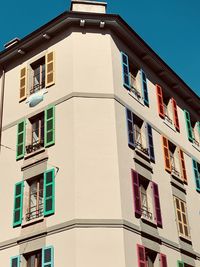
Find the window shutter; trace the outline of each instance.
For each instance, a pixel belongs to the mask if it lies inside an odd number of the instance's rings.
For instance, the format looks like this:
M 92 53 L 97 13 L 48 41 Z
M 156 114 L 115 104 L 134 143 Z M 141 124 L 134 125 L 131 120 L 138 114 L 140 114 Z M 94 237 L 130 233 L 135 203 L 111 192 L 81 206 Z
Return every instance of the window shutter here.
M 141 201 L 140 197 L 139 180 L 138 173 L 136 171 L 132 170 L 131 171 L 132 177 L 132 181 L 133 195 L 134 201 L 135 215 L 138 217 L 142 216 L 141 215 Z
M 141 245 L 137 244 L 137 248 L 138 260 L 138 267 L 147 267 L 145 253 L 145 247 Z
M 192 128 L 191 124 L 190 115 L 188 111 L 184 110 L 185 117 L 187 130 L 188 136 L 189 141 L 193 142 L 193 135 Z
M 54 248 L 51 246 L 47 246 L 49 247 L 44 247 L 42 250 L 42 267 L 53 267 L 54 265 Z
M 194 176 L 196 184 L 196 190 L 200 192 L 200 174 L 199 174 L 197 161 L 196 161 L 193 159 L 192 158 L 193 170 Z
M 198 123 L 197 128 L 198 126 L 199 137 L 200 135 L 200 121 L 196 122 Z
M 18 160 L 24 157 L 25 151 L 25 145 L 26 129 L 26 121 L 24 120 L 20 122 L 19 122 L 17 126 L 17 138 L 16 155 L 16 160 Z
M 176 102 L 174 98 L 172 98 L 172 103 L 173 111 L 173 115 L 175 128 L 179 131 L 180 131 L 180 127 L 179 123 L 178 114 L 177 106 Z
M 130 83 L 129 68 L 129 61 L 128 57 L 125 53 L 121 52 L 122 66 L 123 82 L 123 84 L 126 89 L 130 89 Z
M 181 173 L 183 180 L 183 181 L 187 183 L 187 176 L 185 163 L 183 151 L 179 148 L 179 156 L 181 169 Z
M 167 259 L 166 255 L 165 255 L 161 253 L 160 254 L 160 267 L 167 267 Z
M 21 225 L 22 221 L 23 211 L 23 200 L 24 182 L 22 181 L 15 184 L 14 197 L 14 204 L 13 221 L 13 227 L 15 227 Z
M 167 171 L 171 172 L 171 164 L 170 160 L 169 147 L 168 139 L 166 137 L 162 136 L 163 142 L 164 159 L 165 163 L 165 170 L 167 170 Z
M 49 215 L 54 214 L 55 210 L 55 170 L 53 169 L 51 169 L 44 172 L 44 216 L 48 216 Z
M 18 255 L 19 256 L 12 257 L 11 260 L 11 267 L 20 267 L 20 256 Z
M 145 72 L 141 69 L 141 82 L 143 95 L 144 103 L 146 106 L 149 106 L 149 101 L 148 92 L 147 83 L 146 76 Z
M 20 70 L 20 99 L 18 100 L 22 101 L 22 100 L 26 99 L 27 95 L 27 69 L 28 68 L 24 67 Z
M 45 142 L 45 147 L 48 147 L 55 144 L 55 106 L 54 106 L 47 108 L 45 111 L 45 137 L 44 144 Z
M 163 118 L 165 117 L 164 109 L 163 98 L 162 87 L 156 84 L 157 98 L 158 104 L 158 108 L 159 116 Z
M 184 267 L 184 262 L 180 261 L 177 261 L 177 267 Z
M 51 53 L 47 53 L 45 57 L 45 64 L 46 68 L 45 77 L 45 86 L 48 87 L 53 86 L 51 85 L 55 84 L 55 56 L 54 52 L 49 52 Z
M 147 132 L 147 137 L 149 152 L 150 159 L 153 161 L 155 161 L 155 157 L 154 150 L 153 139 L 152 128 L 147 122 L 146 126 Z
M 157 226 L 162 227 L 162 218 L 160 205 L 159 194 L 158 185 L 154 182 L 152 182 L 153 195 L 154 199 L 154 205 L 156 218 Z
M 134 131 L 134 127 L 133 114 L 130 110 L 126 109 L 127 126 L 128 136 L 128 142 L 129 146 L 133 147 L 131 148 L 135 147 L 135 142 Z

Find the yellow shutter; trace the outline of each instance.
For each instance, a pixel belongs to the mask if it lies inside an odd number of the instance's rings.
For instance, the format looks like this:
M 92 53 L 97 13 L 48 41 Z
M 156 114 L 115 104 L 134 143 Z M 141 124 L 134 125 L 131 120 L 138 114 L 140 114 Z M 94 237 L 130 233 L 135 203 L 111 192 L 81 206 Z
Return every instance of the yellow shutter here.
M 53 86 L 51 85 L 55 84 L 55 56 L 54 52 L 50 52 L 46 54 L 45 59 L 46 70 L 45 75 L 45 83 L 46 87 Z
M 188 238 L 190 237 L 190 234 L 188 224 L 187 212 L 186 207 L 186 203 L 179 199 L 175 197 L 175 201 L 176 213 L 178 229 L 180 235 L 185 237 Z
M 26 100 L 27 94 L 27 69 L 28 68 L 24 67 L 20 70 L 20 101 L 24 100 L 25 98 Z

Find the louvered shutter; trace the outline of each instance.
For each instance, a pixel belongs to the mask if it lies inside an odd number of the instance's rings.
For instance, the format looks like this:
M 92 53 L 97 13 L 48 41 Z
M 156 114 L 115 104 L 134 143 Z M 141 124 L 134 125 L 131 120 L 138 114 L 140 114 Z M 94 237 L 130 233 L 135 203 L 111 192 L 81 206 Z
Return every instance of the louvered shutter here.
M 147 267 L 146 260 L 145 251 L 145 247 L 141 245 L 137 244 L 137 248 L 138 262 L 138 267 Z
M 196 160 L 192 159 L 193 171 L 196 184 L 196 190 L 200 192 L 200 174 L 198 170 L 198 164 Z
M 149 99 L 148 94 L 147 81 L 145 72 L 141 69 L 141 79 L 142 91 L 143 95 L 144 103 L 146 106 L 149 106 Z
M 179 131 L 180 131 L 180 127 L 179 123 L 178 114 L 177 106 L 176 102 L 174 98 L 172 98 L 172 103 L 173 111 L 173 115 L 175 128 Z
M 168 139 L 166 137 L 162 136 L 163 144 L 164 157 L 165 165 L 165 169 L 170 172 L 171 172 L 171 164 L 170 159 L 169 146 Z
M 179 148 L 179 155 L 181 170 L 181 175 L 183 179 L 183 181 L 187 183 L 187 177 L 186 168 L 185 164 L 184 155 L 183 151 Z
M 167 258 L 165 254 L 160 253 L 160 267 L 167 267 Z
M 185 117 L 186 123 L 186 125 L 188 136 L 189 141 L 193 142 L 193 135 L 192 128 L 191 124 L 190 115 L 188 111 L 184 110 Z
M 123 52 L 121 52 L 122 66 L 123 83 L 123 84 L 126 89 L 130 89 L 130 83 L 129 68 L 129 60 L 127 55 Z
M 158 185 L 154 182 L 152 182 L 153 197 L 154 199 L 154 206 L 156 218 L 157 226 L 162 227 L 162 220 L 161 209 L 160 205 L 159 194 Z
M 24 67 L 20 70 L 20 99 L 18 100 L 22 101 L 22 100 L 26 99 L 27 95 L 27 69 L 28 68 Z
M 54 265 L 54 248 L 51 246 L 47 246 L 49 247 L 44 247 L 42 250 L 42 267 L 53 267 Z
M 46 54 L 45 59 L 45 64 L 46 68 L 45 75 L 45 86 L 48 87 L 53 86 L 51 85 L 55 84 L 55 54 L 54 52 L 50 52 Z
M 132 181 L 133 195 L 134 205 L 135 213 L 136 217 L 140 217 L 141 215 L 141 202 L 140 195 L 139 180 L 138 173 L 136 171 L 132 170 L 131 171 L 132 177 Z
M 128 142 L 129 146 L 133 148 L 134 146 L 135 148 L 135 141 L 134 130 L 134 126 L 133 113 L 128 109 L 126 109 L 126 114 L 127 124 L 128 138 Z
M 49 215 L 54 214 L 55 210 L 55 170 L 53 169 L 51 169 L 44 172 L 44 216 L 48 216 Z
M 17 256 L 13 257 L 12 257 L 10 261 L 10 266 L 13 267 L 20 267 L 20 255 Z
M 26 131 L 26 121 L 24 120 L 20 122 L 19 122 L 17 126 L 17 137 L 16 154 L 16 159 L 18 160 L 24 157 L 25 151 L 25 147 Z
M 23 200 L 24 182 L 22 181 L 15 184 L 14 197 L 14 203 L 13 220 L 13 227 L 15 227 L 21 225 L 22 221 L 23 213 Z
M 184 262 L 180 261 L 177 261 L 177 267 L 184 267 Z
M 165 117 L 164 108 L 163 98 L 162 87 L 156 84 L 157 100 L 158 104 L 158 108 L 159 116 L 163 118 Z
M 153 140 L 152 128 L 147 122 L 146 126 L 147 132 L 147 136 L 148 146 L 150 159 L 153 161 L 155 161 L 154 147 Z
M 45 139 L 44 141 L 45 147 L 48 147 L 55 144 L 55 107 L 54 106 L 47 108 L 45 111 Z

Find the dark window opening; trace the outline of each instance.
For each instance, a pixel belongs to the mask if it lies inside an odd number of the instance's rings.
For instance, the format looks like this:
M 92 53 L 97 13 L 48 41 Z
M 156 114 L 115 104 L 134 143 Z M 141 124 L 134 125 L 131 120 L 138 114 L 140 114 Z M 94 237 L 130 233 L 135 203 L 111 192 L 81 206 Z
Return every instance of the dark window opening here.
M 45 57 L 42 57 L 42 58 L 31 64 L 32 72 L 32 84 L 30 92 L 30 94 L 32 94 L 44 88 L 45 88 Z

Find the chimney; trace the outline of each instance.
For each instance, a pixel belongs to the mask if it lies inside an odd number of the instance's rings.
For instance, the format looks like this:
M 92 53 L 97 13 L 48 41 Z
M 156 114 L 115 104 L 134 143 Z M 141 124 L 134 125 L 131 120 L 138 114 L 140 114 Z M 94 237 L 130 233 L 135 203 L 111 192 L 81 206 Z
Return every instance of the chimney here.
M 71 0 L 71 4 L 70 11 L 81 12 L 101 13 L 105 14 L 106 12 L 107 3 L 105 2 L 90 1 L 80 0 Z

